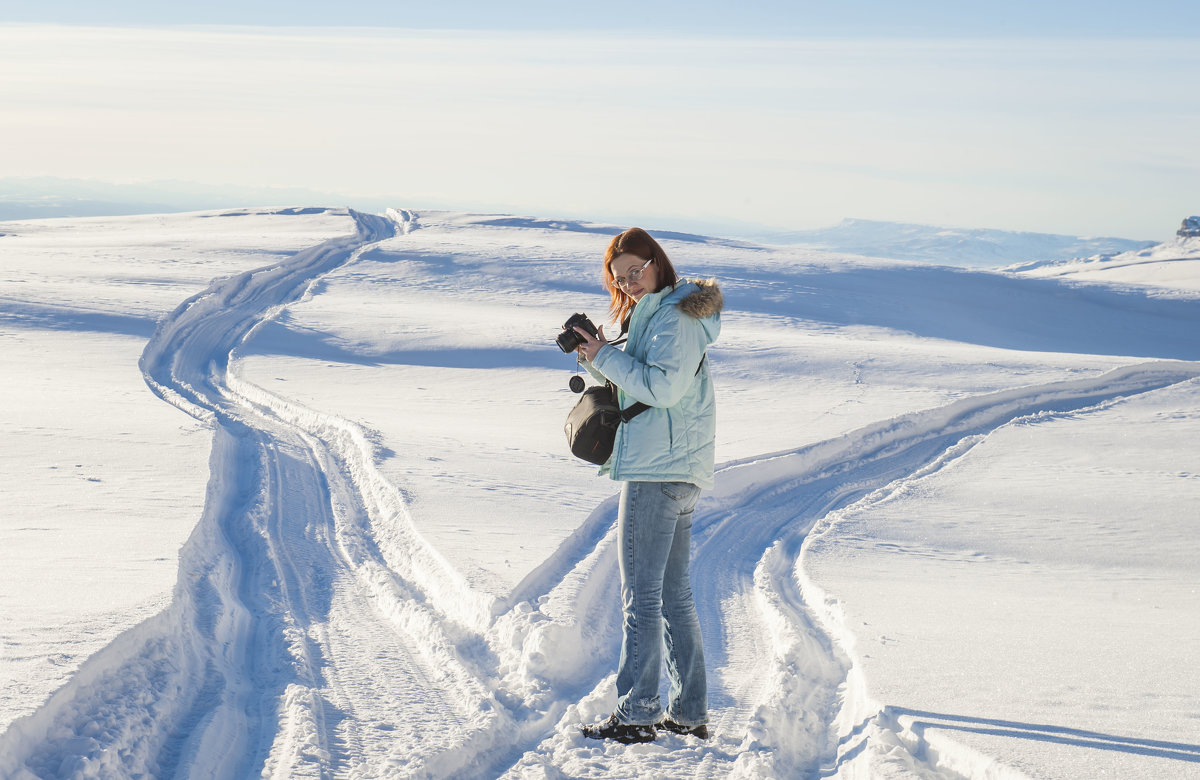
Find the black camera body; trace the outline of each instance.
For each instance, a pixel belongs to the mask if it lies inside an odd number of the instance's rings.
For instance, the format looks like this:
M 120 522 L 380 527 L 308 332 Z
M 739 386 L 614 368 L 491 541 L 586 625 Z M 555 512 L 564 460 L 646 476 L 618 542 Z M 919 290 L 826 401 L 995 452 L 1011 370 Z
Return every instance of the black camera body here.
M 563 332 L 556 337 L 556 342 L 561 351 L 565 353 L 570 353 L 584 343 L 583 337 L 573 329 L 577 326 L 597 338 L 599 337 L 598 330 L 586 315 L 581 313 L 574 313 L 563 326 Z

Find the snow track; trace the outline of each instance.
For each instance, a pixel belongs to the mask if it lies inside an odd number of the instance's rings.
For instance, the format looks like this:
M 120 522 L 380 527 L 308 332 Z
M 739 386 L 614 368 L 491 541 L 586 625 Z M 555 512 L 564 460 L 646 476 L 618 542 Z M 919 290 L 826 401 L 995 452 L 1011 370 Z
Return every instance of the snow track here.
M 1005 769 L 945 739 L 929 744 L 905 715 L 873 702 L 854 660 L 854 642 L 834 602 L 804 575 L 804 551 L 836 526 L 840 513 L 942 467 L 1003 426 L 1032 416 L 1078 412 L 1200 377 L 1196 363 L 1145 363 L 1091 378 L 994 393 L 879 422 L 827 442 L 723 465 L 696 512 L 693 581 L 708 652 L 713 738 L 706 742 L 664 734 L 655 744 L 629 747 L 584 740 L 576 725 L 609 712 L 619 629 L 613 500 L 606 501 L 505 599 L 479 593 L 420 535 L 399 490 L 376 469 L 377 453 L 366 433 L 352 423 L 279 397 L 237 375 L 235 360 L 248 335 L 309 292 L 320 276 L 355 260 L 369 247 L 417 227 L 415 214 L 392 211 L 385 217 L 353 213 L 358 233 L 330 240 L 271 266 L 217 281 L 162 320 L 140 363 L 147 382 L 161 398 L 214 427 L 206 510 L 183 550 L 172 605 L 101 650 L 35 714 L 17 721 L 0 737 L 0 777 L 366 778 L 387 777 L 867 777 L 879 769 L 932 778 L 1005 776 Z
M 719 471 L 717 492 L 697 517 L 698 552 L 694 572 L 698 601 L 709 608 L 702 616 L 706 631 L 717 634 L 728 676 L 735 717 L 720 714 L 716 721 L 746 722 L 746 752 L 737 760 L 753 777 L 855 775 L 863 761 L 881 760 L 904 763 L 904 771 L 934 777 L 960 777 L 946 765 L 982 768 L 966 776 L 999 776 L 986 759 L 945 739 L 940 753 L 956 753 L 953 762 L 908 732 L 880 705 L 872 701 L 852 661 L 854 636 L 842 623 L 836 604 L 804 575 L 803 552 L 810 543 L 835 527 L 841 511 L 855 504 L 879 500 L 908 481 L 927 474 L 960 457 L 998 428 L 1029 417 L 1084 411 L 1200 376 L 1196 363 L 1148 363 L 1115 370 L 1093 379 L 1060 382 L 964 399 L 944 407 L 899 417 L 799 450 L 727 465 Z M 761 694 L 747 697 L 741 691 L 752 681 Z M 854 733 L 870 723 L 870 736 Z M 729 570 L 729 561 L 744 562 L 737 570 Z M 903 762 L 894 754 L 900 745 Z
M 382 647 L 394 656 L 406 647 L 368 621 L 343 625 L 331 616 L 372 614 L 371 594 L 361 590 L 342 551 L 335 498 L 315 451 L 298 431 L 263 417 L 228 391 L 225 380 L 231 352 L 256 325 L 301 296 L 316 277 L 352 260 L 367 246 L 412 227 L 408 214 L 396 213 L 390 219 L 354 213 L 358 234 L 328 241 L 278 264 L 221 280 L 182 304 L 162 322 L 143 353 L 142 368 L 148 383 L 162 398 L 215 427 L 206 513 L 181 553 L 180 574 L 173 603 L 166 612 L 129 631 L 86 663 L 76 677 L 35 714 L 12 724 L 0 746 L 2 776 L 76 777 L 152 776 L 241 777 L 260 773 L 281 777 L 328 775 L 339 755 L 354 748 L 356 722 L 340 709 L 353 709 L 353 675 L 330 661 L 351 646 L 361 651 Z M 426 701 L 430 691 L 422 661 L 403 654 L 362 698 L 386 693 Z

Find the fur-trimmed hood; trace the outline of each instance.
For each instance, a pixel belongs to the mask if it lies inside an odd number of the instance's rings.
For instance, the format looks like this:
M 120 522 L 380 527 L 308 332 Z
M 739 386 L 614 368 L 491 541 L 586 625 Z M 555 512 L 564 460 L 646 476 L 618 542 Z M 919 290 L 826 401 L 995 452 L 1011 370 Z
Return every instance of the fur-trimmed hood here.
M 689 294 L 676 304 L 678 309 L 692 318 L 699 319 L 712 316 L 721 312 L 723 308 L 723 295 L 715 279 L 698 279 L 686 280 L 698 288 Z

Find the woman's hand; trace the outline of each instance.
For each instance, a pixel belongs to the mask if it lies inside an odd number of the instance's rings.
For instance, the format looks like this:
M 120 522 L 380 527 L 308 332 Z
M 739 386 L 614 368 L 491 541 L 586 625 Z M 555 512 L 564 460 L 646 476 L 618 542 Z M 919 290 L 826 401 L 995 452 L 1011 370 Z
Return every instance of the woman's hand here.
M 587 361 L 592 362 L 595 358 L 602 346 L 608 343 L 603 332 L 603 326 L 598 326 L 598 337 L 594 337 L 590 334 L 577 326 L 573 328 L 581 337 L 585 341 L 577 348 L 577 352 L 583 356 Z

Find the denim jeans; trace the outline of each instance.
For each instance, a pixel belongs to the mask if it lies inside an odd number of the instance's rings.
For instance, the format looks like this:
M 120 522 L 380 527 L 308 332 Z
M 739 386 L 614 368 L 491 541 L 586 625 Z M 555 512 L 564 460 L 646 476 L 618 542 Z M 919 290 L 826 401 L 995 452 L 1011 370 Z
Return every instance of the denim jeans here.
M 679 482 L 624 482 L 621 494 L 618 525 L 623 623 L 623 639 L 616 682 L 618 698 L 616 713 L 619 722 L 629 724 L 652 724 L 662 719 L 659 689 L 663 652 L 665 644 L 669 682 L 667 717 L 690 727 L 707 722 L 707 695 L 704 659 L 699 623 L 690 585 L 689 570 L 692 514 L 701 490 L 695 485 Z

